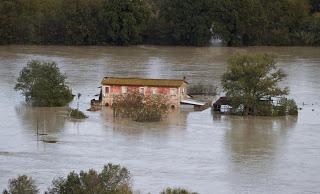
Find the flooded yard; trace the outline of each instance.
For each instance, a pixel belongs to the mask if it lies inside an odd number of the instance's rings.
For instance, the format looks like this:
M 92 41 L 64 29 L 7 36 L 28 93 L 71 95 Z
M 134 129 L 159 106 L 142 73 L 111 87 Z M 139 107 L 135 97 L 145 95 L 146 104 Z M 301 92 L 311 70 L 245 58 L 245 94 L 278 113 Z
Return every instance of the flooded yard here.
M 201 48 L 144 46 L 124 47 L 71 47 L 49 46 L 0 46 L 0 192 L 7 184 L 8 179 L 20 174 L 24 174 L 34 177 L 42 192 L 50 185 L 52 179 L 62 176 L 73 170 L 77 171 L 92 168 L 99 170 L 108 162 L 124 165 L 131 171 L 134 189 L 146 193 L 158 193 L 167 186 L 182 187 L 205 194 L 216 193 L 320 193 L 320 48 L 300 47 L 265 47 L 231 48 L 207 47 Z M 101 79 L 105 76 L 122 76 L 156 78 L 173 78 L 180 79 L 185 75 L 190 83 L 201 82 L 220 85 L 220 77 L 225 70 L 227 57 L 236 52 L 265 52 L 277 54 L 280 67 L 288 74 L 288 78 L 281 85 L 290 87 L 290 97 L 295 99 L 301 109 L 298 117 L 291 116 L 275 118 L 263 117 L 242 117 L 218 115 L 212 114 L 209 109 L 202 112 L 182 110 L 171 113 L 167 119 L 159 123 L 141 123 L 125 120 L 114 120 L 111 111 L 106 108 L 97 112 L 84 112 L 90 117 L 80 123 L 66 118 L 66 108 L 33 108 L 25 106 L 23 97 L 13 89 L 20 70 L 31 59 L 56 61 L 61 69 L 68 77 L 67 82 L 72 88 L 74 94 L 81 93 L 80 104 L 81 111 L 89 108 L 91 99 L 98 93 Z M 37 136 L 37 126 L 42 135 Z M 76 107 L 76 100 L 69 106 Z

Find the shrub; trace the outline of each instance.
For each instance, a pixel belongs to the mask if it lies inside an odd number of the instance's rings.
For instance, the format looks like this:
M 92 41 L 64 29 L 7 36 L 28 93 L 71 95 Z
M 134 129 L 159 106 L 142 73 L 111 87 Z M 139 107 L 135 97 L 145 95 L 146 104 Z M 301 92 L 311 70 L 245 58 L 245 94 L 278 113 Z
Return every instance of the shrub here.
M 123 95 L 119 95 L 115 98 L 112 106 L 114 111 L 114 116 L 119 117 L 124 117 L 133 119 L 134 121 L 143 122 L 152 122 L 159 121 L 167 114 L 168 110 L 167 98 L 163 95 L 143 95 L 136 91 Z
M 69 110 L 70 112 L 70 117 L 76 119 L 84 119 L 88 117 L 83 113 L 83 112 L 78 109 L 71 109 Z
M 21 175 L 23 176 L 18 176 L 17 178 L 11 179 L 9 180 L 8 189 L 9 190 L 4 190 L 3 194 L 37 194 L 39 191 L 33 179 L 32 178 L 25 175 Z
M 298 115 L 298 107 L 296 103 L 293 99 L 289 99 L 288 101 L 287 99 L 287 105 L 288 115 Z
M 23 68 L 15 86 L 15 90 L 21 91 L 21 93 L 25 96 L 26 102 L 30 103 L 35 106 L 46 106 L 50 107 L 57 106 L 64 106 L 72 101 L 73 97 L 72 93 L 68 86 L 65 84 L 66 76 L 60 72 L 59 68 L 55 62 L 48 62 L 32 61 L 27 63 L 27 66 Z
M 217 93 L 217 87 L 213 85 L 208 84 L 204 84 L 200 82 L 199 83 L 192 85 L 191 84 L 188 88 L 188 94 L 191 95 L 208 95 L 215 96 Z
M 268 101 L 263 101 L 259 102 L 259 103 L 257 107 L 257 115 L 260 116 L 272 116 L 273 112 L 272 114 L 273 107 L 272 103 Z
M 130 172 L 126 168 L 119 165 L 114 165 L 109 163 L 109 164 L 104 166 L 103 170 L 99 173 L 94 170 L 90 170 L 87 172 L 82 171 L 78 174 L 74 172 L 72 172 L 65 178 L 60 177 L 60 178 L 53 180 L 52 185 L 45 194 L 68 194 L 72 193 L 77 194 L 131 194 L 133 193 L 130 185 L 131 181 Z
M 179 188 L 167 188 L 167 189 L 161 192 L 160 194 L 197 194 L 196 192 L 192 192 L 185 189 Z
M 298 115 L 298 108 L 295 101 L 292 99 L 283 98 L 279 100 L 278 105 L 279 106 L 275 106 L 274 111 L 274 116 L 278 116 L 293 115 Z

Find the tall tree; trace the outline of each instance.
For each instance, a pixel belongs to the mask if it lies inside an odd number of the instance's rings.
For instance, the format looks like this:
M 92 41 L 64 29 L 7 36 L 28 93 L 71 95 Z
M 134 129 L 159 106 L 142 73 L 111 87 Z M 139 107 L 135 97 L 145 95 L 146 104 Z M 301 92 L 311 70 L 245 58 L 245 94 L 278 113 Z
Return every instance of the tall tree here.
M 286 95 L 288 94 L 288 88 L 280 88 L 278 85 L 286 76 L 281 69 L 278 69 L 275 64 L 276 64 L 275 58 L 273 56 L 266 54 L 251 54 L 245 55 L 237 54 L 228 59 L 228 65 L 226 73 L 223 74 L 222 79 L 222 85 L 227 97 L 232 103 L 233 108 L 236 109 L 243 106 L 243 115 L 253 114 L 257 114 L 257 113 L 261 99 L 268 99 L 272 97 L 276 97 Z
M 146 27 L 146 25 L 150 15 L 150 12 L 145 1 L 137 0 L 105 0 L 104 4 L 102 8 L 102 16 L 103 20 L 100 22 L 101 26 L 104 36 L 104 41 L 111 44 L 122 45 L 136 44 L 142 42 L 142 33 Z
M 252 45 L 261 44 L 261 39 L 265 33 L 265 29 L 267 20 L 265 13 L 264 8 L 259 0 L 218 0 L 213 11 L 214 15 L 213 22 L 213 31 L 216 37 L 221 38 L 227 45 L 231 46 Z
M 311 5 L 311 11 L 314 12 L 319 12 L 320 10 L 320 0 L 309 0 Z
M 98 20 L 100 16 L 101 6 L 101 0 L 64 0 L 61 5 L 62 12 L 63 16 L 61 22 L 65 25 L 63 26 L 65 41 L 65 43 L 70 44 L 81 45 L 94 44 L 98 44 L 100 41 L 98 37 L 99 33 L 99 29 Z
M 152 23 L 152 26 L 157 28 L 153 32 L 149 37 L 150 39 L 154 39 L 154 42 L 159 42 L 165 44 L 186 45 L 197 46 L 201 46 L 208 45 L 212 36 L 211 30 L 212 22 L 212 15 L 210 10 L 211 4 L 214 2 L 211 0 L 199 0 L 195 1 L 191 0 L 164 0 L 160 4 L 160 8 L 158 16 L 156 15 L 157 19 L 153 22 L 159 22 L 160 26 L 156 24 Z
M 17 12 L 17 5 L 15 1 L 9 0 L 4 0 L 0 2 L 0 43 L 3 44 L 14 43 L 15 41 L 15 25 L 17 22 L 18 13 Z
M 65 178 L 61 178 L 53 180 L 52 185 L 48 190 L 46 194 L 99 194 L 132 194 L 133 192 L 131 186 L 131 179 L 130 172 L 126 168 L 119 165 L 114 165 L 110 163 L 105 165 L 102 171 L 98 172 L 92 169 L 88 171 L 82 171 L 78 174 L 79 173 L 72 172 Z
M 38 194 L 39 192 L 34 180 L 30 177 L 25 176 L 27 175 L 23 175 L 16 178 L 12 179 L 9 180 L 8 189 L 3 191 L 3 194 Z
M 61 73 L 56 63 L 52 62 L 47 62 L 31 61 L 22 70 L 16 84 L 15 89 L 21 92 L 25 97 L 27 102 L 33 105 L 38 106 L 46 106 L 50 107 L 57 106 L 64 106 L 72 100 L 73 98 L 71 91 L 65 83 L 66 76 Z

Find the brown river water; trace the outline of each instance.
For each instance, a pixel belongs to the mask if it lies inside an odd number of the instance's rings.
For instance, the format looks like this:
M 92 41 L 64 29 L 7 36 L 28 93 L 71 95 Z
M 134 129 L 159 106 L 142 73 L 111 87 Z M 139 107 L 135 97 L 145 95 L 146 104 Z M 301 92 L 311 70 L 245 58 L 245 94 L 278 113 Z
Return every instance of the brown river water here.
M 261 47 L 239 48 L 208 47 L 200 48 L 144 46 L 124 47 L 71 47 L 49 46 L 0 46 L 0 192 L 7 184 L 8 179 L 21 174 L 32 175 L 43 192 L 50 184 L 52 179 L 62 176 L 73 170 L 77 171 L 92 168 L 100 170 L 104 164 L 110 162 L 125 166 L 131 171 L 134 189 L 146 193 L 157 193 L 167 186 L 182 187 L 205 194 L 216 193 L 320 193 L 320 48 L 300 47 Z M 32 108 L 24 105 L 22 96 L 13 89 L 20 70 L 30 60 L 35 59 L 56 61 L 61 69 L 68 77 L 68 83 L 72 88 L 74 93 L 81 93 L 80 107 L 83 111 L 89 108 L 89 102 L 99 91 L 98 87 L 103 76 L 136 76 L 154 78 L 181 78 L 185 75 L 189 82 L 208 82 L 219 85 L 220 77 L 226 68 L 226 60 L 233 52 L 266 52 L 278 55 L 279 65 L 288 74 L 288 78 L 281 85 L 290 87 L 291 91 L 290 97 L 294 98 L 302 109 L 297 117 L 261 118 L 224 116 L 212 114 L 210 110 L 199 112 L 184 110 L 171 113 L 167 119 L 159 123 L 138 123 L 126 120 L 114 120 L 110 111 L 86 112 L 89 118 L 84 121 L 78 122 L 68 119 L 64 108 Z M 48 135 L 36 136 L 37 120 L 40 132 Z M 55 143 L 45 143 L 41 140 L 58 141 Z M 72 102 L 69 106 L 76 107 L 76 102 Z

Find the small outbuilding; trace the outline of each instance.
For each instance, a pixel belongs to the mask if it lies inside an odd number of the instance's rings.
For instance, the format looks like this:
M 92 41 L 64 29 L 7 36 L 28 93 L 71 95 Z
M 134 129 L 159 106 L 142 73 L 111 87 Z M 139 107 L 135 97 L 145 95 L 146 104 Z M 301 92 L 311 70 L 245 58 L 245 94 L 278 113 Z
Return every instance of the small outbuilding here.
M 221 97 L 215 102 L 214 102 L 212 106 L 214 111 L 223 113 L 230 112 L 232 108 L 230 105 L 228 100 L 227 97 Z

